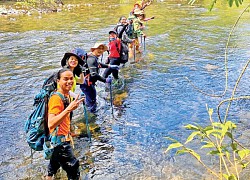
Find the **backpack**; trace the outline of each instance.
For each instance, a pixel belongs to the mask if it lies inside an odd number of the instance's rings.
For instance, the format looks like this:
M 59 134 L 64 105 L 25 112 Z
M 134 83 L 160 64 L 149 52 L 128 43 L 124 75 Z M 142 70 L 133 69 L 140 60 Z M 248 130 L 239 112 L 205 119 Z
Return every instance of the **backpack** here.
M 133 38 L 134 34 L 134 30 L 133 23 L 130 24 L 129 23 L 125 30 L 125 32 L 129 38 Z M 119 33 L 117 31 L 118 27 L 123 26 L 122 24 L 118 24 L 116 27 L 114 27 L 115 32 Z
M 32 149 L 36 151 L 42 151 L 44 143 L 49 140 L 48 118 L 48 104 L 50 96 L 54 93 L 58 94 L 60 96 L 64 103 L 64 107 L 66 107 L 66 98 L 60 93 L 55 91 L 57 88 L 56 74 L 52 74 L 48 79 L 46 79 L 39 93 L 35 96 L 33 105 L 34 109 L 26 121 L 25 126 L 26 137 L 26 141 L 30 147 Z
M 119 50 L 117 42 L 116 42 L 115 46 L 116 44 L 117 51 L 118 51 L 120 56 L 119 58 L 119 62 L 123 64 L 126 64 L 124 63 L 128 62 L 129 56 L 129 49 L 127 44 L 122 41 L 121 42 L 120 52 Z
M 83 61 L 84 63 L 82 67 L 82 71 L 85 77 L 89 75 L 90 73 L 87 62 L 88 54 L 85 54 Z
M 127 35 L 128 35 L 129 38 L 134 38 L 134 30 L 133 23 L 131 24 L 129 24 L 125 30 Z

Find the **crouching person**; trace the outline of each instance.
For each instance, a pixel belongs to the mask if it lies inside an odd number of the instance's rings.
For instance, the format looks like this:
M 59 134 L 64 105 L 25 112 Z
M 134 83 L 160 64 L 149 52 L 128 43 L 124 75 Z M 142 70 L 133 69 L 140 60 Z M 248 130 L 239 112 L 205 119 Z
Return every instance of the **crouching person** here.
M 48 123 L 49 131 L 53 142 L 53 138 L 56 137 L 56 145 L 53 151 L 48 167 L 48 171 L 47 180 L 51 180 L 61 166 L 66 172 L 69 180 L 79 180 L 80 176 L 79 165 L 79 160 L 74 156 L 73 151 L 71 144 L 72 138 L 70 135 L 70 112 L 76 109 L 79 105 L 84 99 L 83 98 L 79 99 L 79 95 L 74 101 L 70 102 L 70 98 L 69 93 L 74 83 L 74 77 L 73 73 L 70 69 L 64 68 L 58 72 L 57 77 L 57 81 L 58 87 L 57 92 L 53 94 L 49 100 L 48 109 Z

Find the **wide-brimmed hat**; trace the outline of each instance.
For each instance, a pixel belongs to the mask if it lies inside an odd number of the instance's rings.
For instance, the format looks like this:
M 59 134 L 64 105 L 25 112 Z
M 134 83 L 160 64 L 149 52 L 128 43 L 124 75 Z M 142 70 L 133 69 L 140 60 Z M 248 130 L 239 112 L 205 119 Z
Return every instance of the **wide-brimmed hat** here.
M 103 43 L 95 43 L 95 45 L 94 46 L 90 48 L 91 52 L 93 52 L 96 48 L 97 50 L 100 46 L 104 46 L 104 51 L 107 51 L 108 49 L 108 47 Z
M 136 8 L 133 13 L 134 14 L 138 15 L 139 13 L 139 15 L 144 14 L 144 11 L 137 8 Z
M 78 64 L 83 66 L 84 64 L 83 60 L 82 58 L 86 56 L 87 53 L 82 49 L 81 48 L 78 48 L 74 49 L 70 52 L 65 53 L 63 59 L 61 61 L 61 66 L 63 67 L 67 64 L 67 60 L 71 57 L 69 56 L 75 56 L 77 58 L 78 62 Z

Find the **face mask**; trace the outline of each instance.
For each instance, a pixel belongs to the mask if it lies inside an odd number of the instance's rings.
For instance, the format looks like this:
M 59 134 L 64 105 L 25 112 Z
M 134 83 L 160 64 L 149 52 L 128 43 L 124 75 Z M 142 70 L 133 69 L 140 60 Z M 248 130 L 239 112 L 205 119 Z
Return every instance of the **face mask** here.
M 112 37 L 114 38 L 109 38 L 110 41 L 113 41 L 117 38 Z

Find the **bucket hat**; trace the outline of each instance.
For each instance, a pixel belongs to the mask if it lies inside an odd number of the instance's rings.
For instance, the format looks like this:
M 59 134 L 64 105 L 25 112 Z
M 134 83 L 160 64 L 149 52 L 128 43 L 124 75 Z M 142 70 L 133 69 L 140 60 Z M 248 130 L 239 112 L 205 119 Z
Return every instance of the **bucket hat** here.
M 93 52 L 96 48 L 97 50 L 100 46 L 104 46 L 104 51 L 107 51 L 108 49 L 108 47 L 103 43 L 95 43 L 95 45 L 94 46 L 90 48 L 91 52 Z
M 63 67 L 67 64 L 67 60 L 71 57 L 69 56 L 75 56 L 77 58 L 78 62 L 78 64 L 83 66 L 84 64 L 83 60 L 82 58 L 86 56 L 87 53 L 82 49 L 80 48 L 76 48 L 74 49 L 70 52 L 65 53 L 63 59 L 61 61 L 61 66 Z

